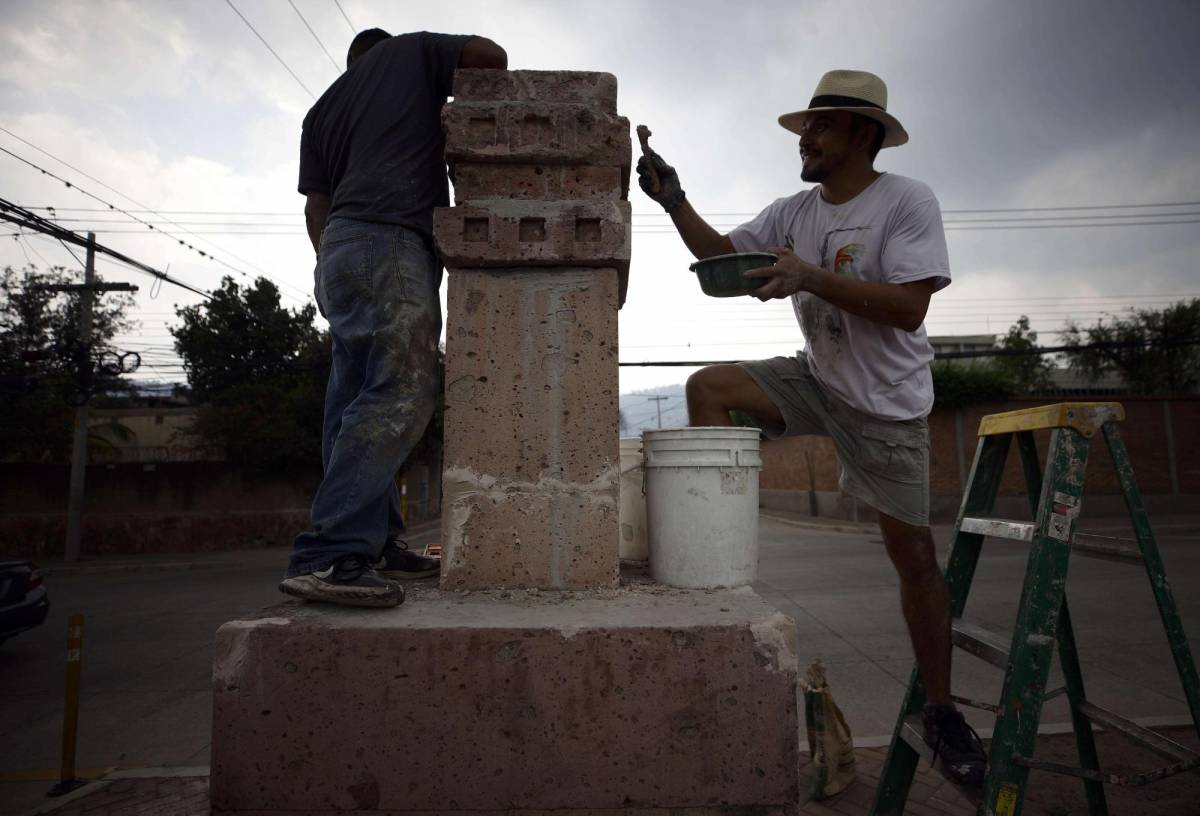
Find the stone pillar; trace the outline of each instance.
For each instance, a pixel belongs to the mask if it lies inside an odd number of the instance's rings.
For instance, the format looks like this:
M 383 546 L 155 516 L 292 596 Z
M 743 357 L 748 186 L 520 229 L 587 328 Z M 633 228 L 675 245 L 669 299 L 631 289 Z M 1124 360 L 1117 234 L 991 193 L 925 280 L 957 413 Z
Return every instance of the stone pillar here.
M 464 71 L 456 72 L 453 101 L 442 114 L 458 206 L 435 212 L 435 238 L 449 274 L 447 337 L 442 589 L 584 589 L 613 587 L 617 584 L 618 428 L 617 310 L 623 298 L 630 256 L 630 208 L 627 198 L 631 148 L 628 120 L 616 115 L 616 79 L 600 72 Z
M 615 79 L 605 73 L 460 71 L 445 116 L 460 205 L 436 213 L 435 235 L 450 273 L 442 588 L 411 585 L 406 603 L 394 609 L 368 610 L 289 602 L 222 626 L 216 634 L 211 790 L 212 816 L 518 816 L 794 814 L 801 794 L 796 625 L 746 588 L 710 591 L 671 590 L 635 578 L 618 585 L 617 313 L 629 260 L 628 123 L 615 116 Z

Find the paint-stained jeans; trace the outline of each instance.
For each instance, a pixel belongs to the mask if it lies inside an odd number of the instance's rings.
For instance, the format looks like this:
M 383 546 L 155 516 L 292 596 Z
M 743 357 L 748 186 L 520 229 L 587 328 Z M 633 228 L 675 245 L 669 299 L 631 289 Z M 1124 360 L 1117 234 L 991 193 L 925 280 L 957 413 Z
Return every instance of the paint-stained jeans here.
M 438 289 L 442 270 L 420 235 L 401 227 L 334 217 L 325 227 L 315 273 L 315 293 L 319 309 L 329 322 L 332 339 L 332 368 L 326 394 L 322 452 L 324 475 L 312 505 L 312 529 L 297 536 L 287 573 L 289 577 L 325 568 L 345 554 L 359 554 L 374 560 L 387 541 L 403 531 L 395 474 L 423 434 L 434 409 L 439 384 L 436 361 L 441 319 Z

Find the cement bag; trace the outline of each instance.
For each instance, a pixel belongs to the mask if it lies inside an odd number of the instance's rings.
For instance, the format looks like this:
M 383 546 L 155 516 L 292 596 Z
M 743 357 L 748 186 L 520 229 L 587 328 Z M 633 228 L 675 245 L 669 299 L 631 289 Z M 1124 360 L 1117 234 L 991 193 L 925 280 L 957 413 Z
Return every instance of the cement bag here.
M 834 701 L 828 686 L 824 667 L 818 658 L 809 668 L 802 682 L 804 690 L 807 741 L 810 753 L 812 773 L 809 797 L 814 800 L 820 800 L 843 792 L 856 778 L 856 763 L 851 732 L 842 713 Z

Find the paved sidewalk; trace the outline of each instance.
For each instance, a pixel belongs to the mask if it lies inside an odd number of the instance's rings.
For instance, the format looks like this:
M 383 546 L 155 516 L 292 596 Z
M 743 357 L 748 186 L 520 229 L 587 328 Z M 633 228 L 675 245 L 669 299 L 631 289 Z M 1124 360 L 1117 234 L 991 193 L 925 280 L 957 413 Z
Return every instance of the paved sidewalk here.
M 68 801 L 51 802 L 28 814 L 52 814 L 56 816 L 209 816 L 208 777 L 195 775 L 204 769 L 187 769 L 172 777 L 123 772 L 76 792 Z M 1200 772 L 1192 772 L 1140 789 L 1105 787 L 1110 812 L 1124 816 L 1177 816 L 1196 812 L 1200 796 Z M 797 816 L 862 816 L 868 813 L 887 752 L 886 746 L 856 750 L 859 778 L 843 793 L 821 802 L 809 801 L 807 795 L 809 757 L 805 753 L 801 763 L 802 803 Z M 1033 772 L 1022 812 L 1027 816 L 1086 816 L 1087 809 L 1080 782 L 1074 779 Z M 976 808 L 951 784 L 922 762 L 911 789 L 905 816 L 974 816 Z M 1117 771 L 1144 770 L 1166 764 L 1152 755 L 1131 746 L 1116 734 L 1099 734 L 1098 750 L 1106 769 Z M 1068 763 L 1075 762 L 1073 737 L 1065 735 L 1039 737 L 1037 756 L 1043 759 Z M 1200 741 L 1191 729 L 1173 729 L 1166 733 L 1174 740 L 1196 749 Z M 170 773 L 172 769 L 146 769 L 145 774 Z

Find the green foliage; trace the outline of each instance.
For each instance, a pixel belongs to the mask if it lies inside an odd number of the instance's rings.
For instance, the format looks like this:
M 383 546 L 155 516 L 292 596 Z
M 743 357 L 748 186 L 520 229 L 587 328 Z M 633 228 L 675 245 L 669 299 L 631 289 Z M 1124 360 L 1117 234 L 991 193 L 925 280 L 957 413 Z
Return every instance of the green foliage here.
M 262 277 L 244 289 L 227 276 L 209 302 L 176 310 L 183 324 L 171 330 L 177 352 L 181 355 L 192 395 L 201 403 L 193 431 L 208 444 L 223 447 L 231 461 L 258 469 L 280 471 L 293 466 L 319 466 L 324 393 L 329 371 L 328 337 L 314 326 L 315 308 L 310 304 L 296 311 L 282 307 L 278 287 Z
M 32 266 L 19 271 L 7 266 L 0 275 L 0 402 L 0 451 L 5 459 L 45 461 L 69 461 L 75 402 L 82 397 L 76 366 L 88 366 L 105 351 L 112 351 L 112 337 L 132 326 L 125 314 L 133 299 L 129 295 L 103 294 L 94 299 L 91 351 L 81 348 L 78 331 L 80 302 L 77 294 L 47 291 L 44 286 L 82 283 L 81 279 L 58 266 L 43 272 Z M 122 387 L 119 378 L 92 379 L 93 391 Z
M 272 383 L 293 382 L 323 341 L 314 323 L 316 309 L 311 303 L 298 310 L 288 310 L 281 305 L 279 289 L 271 281 L 260 277 L 251 286 L 243 288 L 226 276 L 209 302 L 175 310 L 183 325 L 171 330 L 177 352 L 182 356 L 190 390 L 196 399 L 207 402 L 244 383 Z
M 1007 400 L 1017 392 L 1017 386 L 1010 372 L 995 364 L 995 357 L 982 362 L 971 364 L 963 364 L 948 360 L 936 360 L 931 367 L 935 396 L 934 409 L 957 409 L 973 403 L 984 402 L 997 402 Z
M 1044 354 L 1027 353 L 1018 355 L 991 358 L 996 369 L 1009 379 L 1015 394 L 1027 395 L 1044 392 L 1053 386 L 1050 373 L 1054 366 L 1052 361 Z M 997 348 L 1017 352 L 1028 352 L 1038 347 L 1038 332 L 1031 330 L 1029 317 L 1021 315 L 1017 322 L 1012 325 L 1006 335 L 998 341 Z
M 1200 299 L 1191 299 L 1160 309 L 1131 309 L 1122 315 L 1102 318 L 1090 327 L 1083 328 L 1072 322 L 1068 323 L 1063 344 L 1078 347 L 1096 344 L 1123 344 L 1119 347 L 1088 349 L 1070 355 L 1070 367 L 1093 381 L 1112 373 L 1119 374 L 1131 391 L 1144 394 L 1191 394 L 1200 391 L 1200 325 Z

